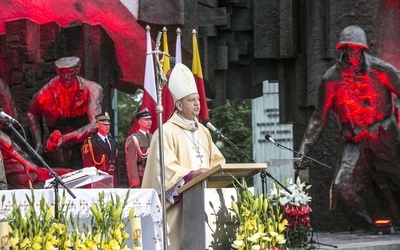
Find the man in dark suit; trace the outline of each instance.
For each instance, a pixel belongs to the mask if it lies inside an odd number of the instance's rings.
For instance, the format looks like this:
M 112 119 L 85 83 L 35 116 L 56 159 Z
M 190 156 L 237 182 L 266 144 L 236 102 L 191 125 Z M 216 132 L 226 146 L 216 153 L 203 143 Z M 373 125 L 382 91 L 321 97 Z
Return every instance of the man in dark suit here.
M 128 183 L 131 188 L 140 188 L 141 186 L 143 176 L 147 157 L 147 151 L 150 145 L 152 134 L 148 132 L 152 125 L 152 117 L 150 113 L 147 108 L 146 108 L 135 114 L 135 118 L 137 123 L 139 127 L 138 131 L 130 135 L 127 139 L 125 145 L 125 157 L 126 167 L 128 179 Z
M 94 166 L 98 169 L 107 173 L 113 176 L 114 189 L 119 187 L 119 184 L 118 153 L 117 144 L 115 140 L 109 135 L 110 125 L 111 125 L 110 118 L 107 112 L 96 116 L 96 123 L 97 133 L 93 136 L 88 138 L 83 145 L 82 149 L 83 167 L 89 167 Z

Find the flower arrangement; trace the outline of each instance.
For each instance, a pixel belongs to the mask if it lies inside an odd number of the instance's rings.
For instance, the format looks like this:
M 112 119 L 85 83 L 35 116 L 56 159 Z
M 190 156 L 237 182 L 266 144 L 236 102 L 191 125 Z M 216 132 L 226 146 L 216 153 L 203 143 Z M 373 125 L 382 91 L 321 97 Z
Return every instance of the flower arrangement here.
M 268 196 L 269 200 L 279 202 L 284 217 L 288 222 L 286 230 L 286 237 L 287 239 L 286 246 L 290 248 L 307 248 L 309 241 L 308 239 L 312 229 L 310 222 L 309 216 L 312 210 L 308 205 L 311 199 L 307 192 L 311 187 L 311 185 L 306 185 L 305 183 L 301 183 L 299 177 L 294 184 L 293 179 L 288 179 L 284 185 L 291 193 L 291 194 L 285 190 L 280 188 L 275 184 L 273 189 L 271 189 Z
M 122 212 L 127 202 L 129 191 L 125 200 L 121 200 L 119 196 L 113 197 L 106 203 L 104 191 L 99 194 L 99 202 L 91 206 L 92 218 L 89 225 L 80 222 L 78 217 L 74 217 L 68 213 L 68 209 L 63 198 L 60 202 L 61 207 L 56 219 L 54 216 L 54 206 L 47 204 L 43 196 L 40 201 L 39 212 L 35 212 L 35 199 L 33 191 L 30 199 L 27 195 L 28 207 L 25 215 L 22 214 L 19 204 L 17 203 L 14 195 L 12 207 L 8 217 L 9 223 L 9 239 L 8 243 L 9 249 L 18 250 L 30 249 L 37 250 L 64 249 L 87 250 L 100 249 L 104 250 L 113 249 L 121 249 L 128 250 L 127 241 L 129 234 L 125 231 L 126 225 L 122 217 Z M 132 220 L 134 212 L 133 208 L 129 211 L 128 221 Z M 2 200 L 4 203 L 4 195 Z
M 253 195 L 248 188 L 246 184 L 240 184 L 239 182 L 235 185 L 237 192 L 237 202 L 232 201 L 232 210 L 236 215 L 236 221 L 239 225 L 236 235 L 236 239 L 231 246 L 236 249 L 243 250 L 283 249 L 286 241 L 284 234 L 284 232 L 288 223 L 279 209 L 279 203 L 273 204 L 270 203 L 267 197 L 263 198 L 263 194 L 258 195 Z
M 238 229 L 236 235 L 236 239 L 233 241 L 232 248 L 242 250 L 270 250 L 300 248 L 305 248 L 308 244 L 308 240 L 311 230 L 309 215 L 312 210 L 307 204 L 311 199 L 306 192 L 311 186 L 307 186 L 298 179 L 296 183 L 292 183 L 292 179 L 287 180 L 285 186 L 292 194 L 283 189 L 280 189 L 276 184 L 266 197 L 261 194 L 253 194 L 249 189 L 246 184 L 241 184 L 235 178 L 235 187 L 237 191 L 237 201 L 232 201 L 232 210 L 235 214 L 233 221 L 238 223 Z

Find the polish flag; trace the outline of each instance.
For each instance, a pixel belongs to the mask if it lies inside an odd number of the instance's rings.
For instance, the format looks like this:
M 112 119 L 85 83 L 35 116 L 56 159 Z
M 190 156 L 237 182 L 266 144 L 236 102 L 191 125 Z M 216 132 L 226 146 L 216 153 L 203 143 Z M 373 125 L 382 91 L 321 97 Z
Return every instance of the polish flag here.
M 154 133 L 158 126 L 158 118 L 156 110 L 157 104 L 157 95 L 154 64 L 153 58 L 153 54 L 151 54 L 152 50 L 152 42 L 150 34 L 150 29 L 147 25 L 146 30 L 146 39 L 147 51 L 145 68 L 144 83 L 144 90 L 142 102 L 141 109 L 147 108 L 152 116 L 152 126 L 150 130 L 151 133 Z
M 209 117 L 206 97 L 204 84 L 202 71 L 200 57 L 198 47 L 196 32 L 196 30 L 193 30 L 192 33 L 193 54 L 192 65 L 192 70 L 196 83 L 197 88 L 200 98 L 200 112 L 198 117 L 199 121 L 201 123 L 204 119 L 208 119 Z

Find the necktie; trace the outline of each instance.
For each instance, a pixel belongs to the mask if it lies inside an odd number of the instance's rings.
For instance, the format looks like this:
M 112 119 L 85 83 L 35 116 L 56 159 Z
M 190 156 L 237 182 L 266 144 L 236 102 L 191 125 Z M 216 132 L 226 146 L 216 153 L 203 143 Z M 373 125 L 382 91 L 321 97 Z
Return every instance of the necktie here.
M 111 151 L 111 146 L 107 138 L 107 136 L 104 141 L 105 141 L 105 142 L 109 147 Z

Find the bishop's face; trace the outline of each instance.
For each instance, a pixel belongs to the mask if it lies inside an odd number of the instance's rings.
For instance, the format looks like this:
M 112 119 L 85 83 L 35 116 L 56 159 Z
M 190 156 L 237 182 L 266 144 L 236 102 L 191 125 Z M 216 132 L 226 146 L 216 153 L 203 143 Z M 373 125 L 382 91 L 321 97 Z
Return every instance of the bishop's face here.
M 176 107 L 180 115 L 185 118 L 189 120 L 193 120 L 200 112 L 200 99 L 199 94 L 195 93 L 188 95 L 180 100 L 176 102 Z

